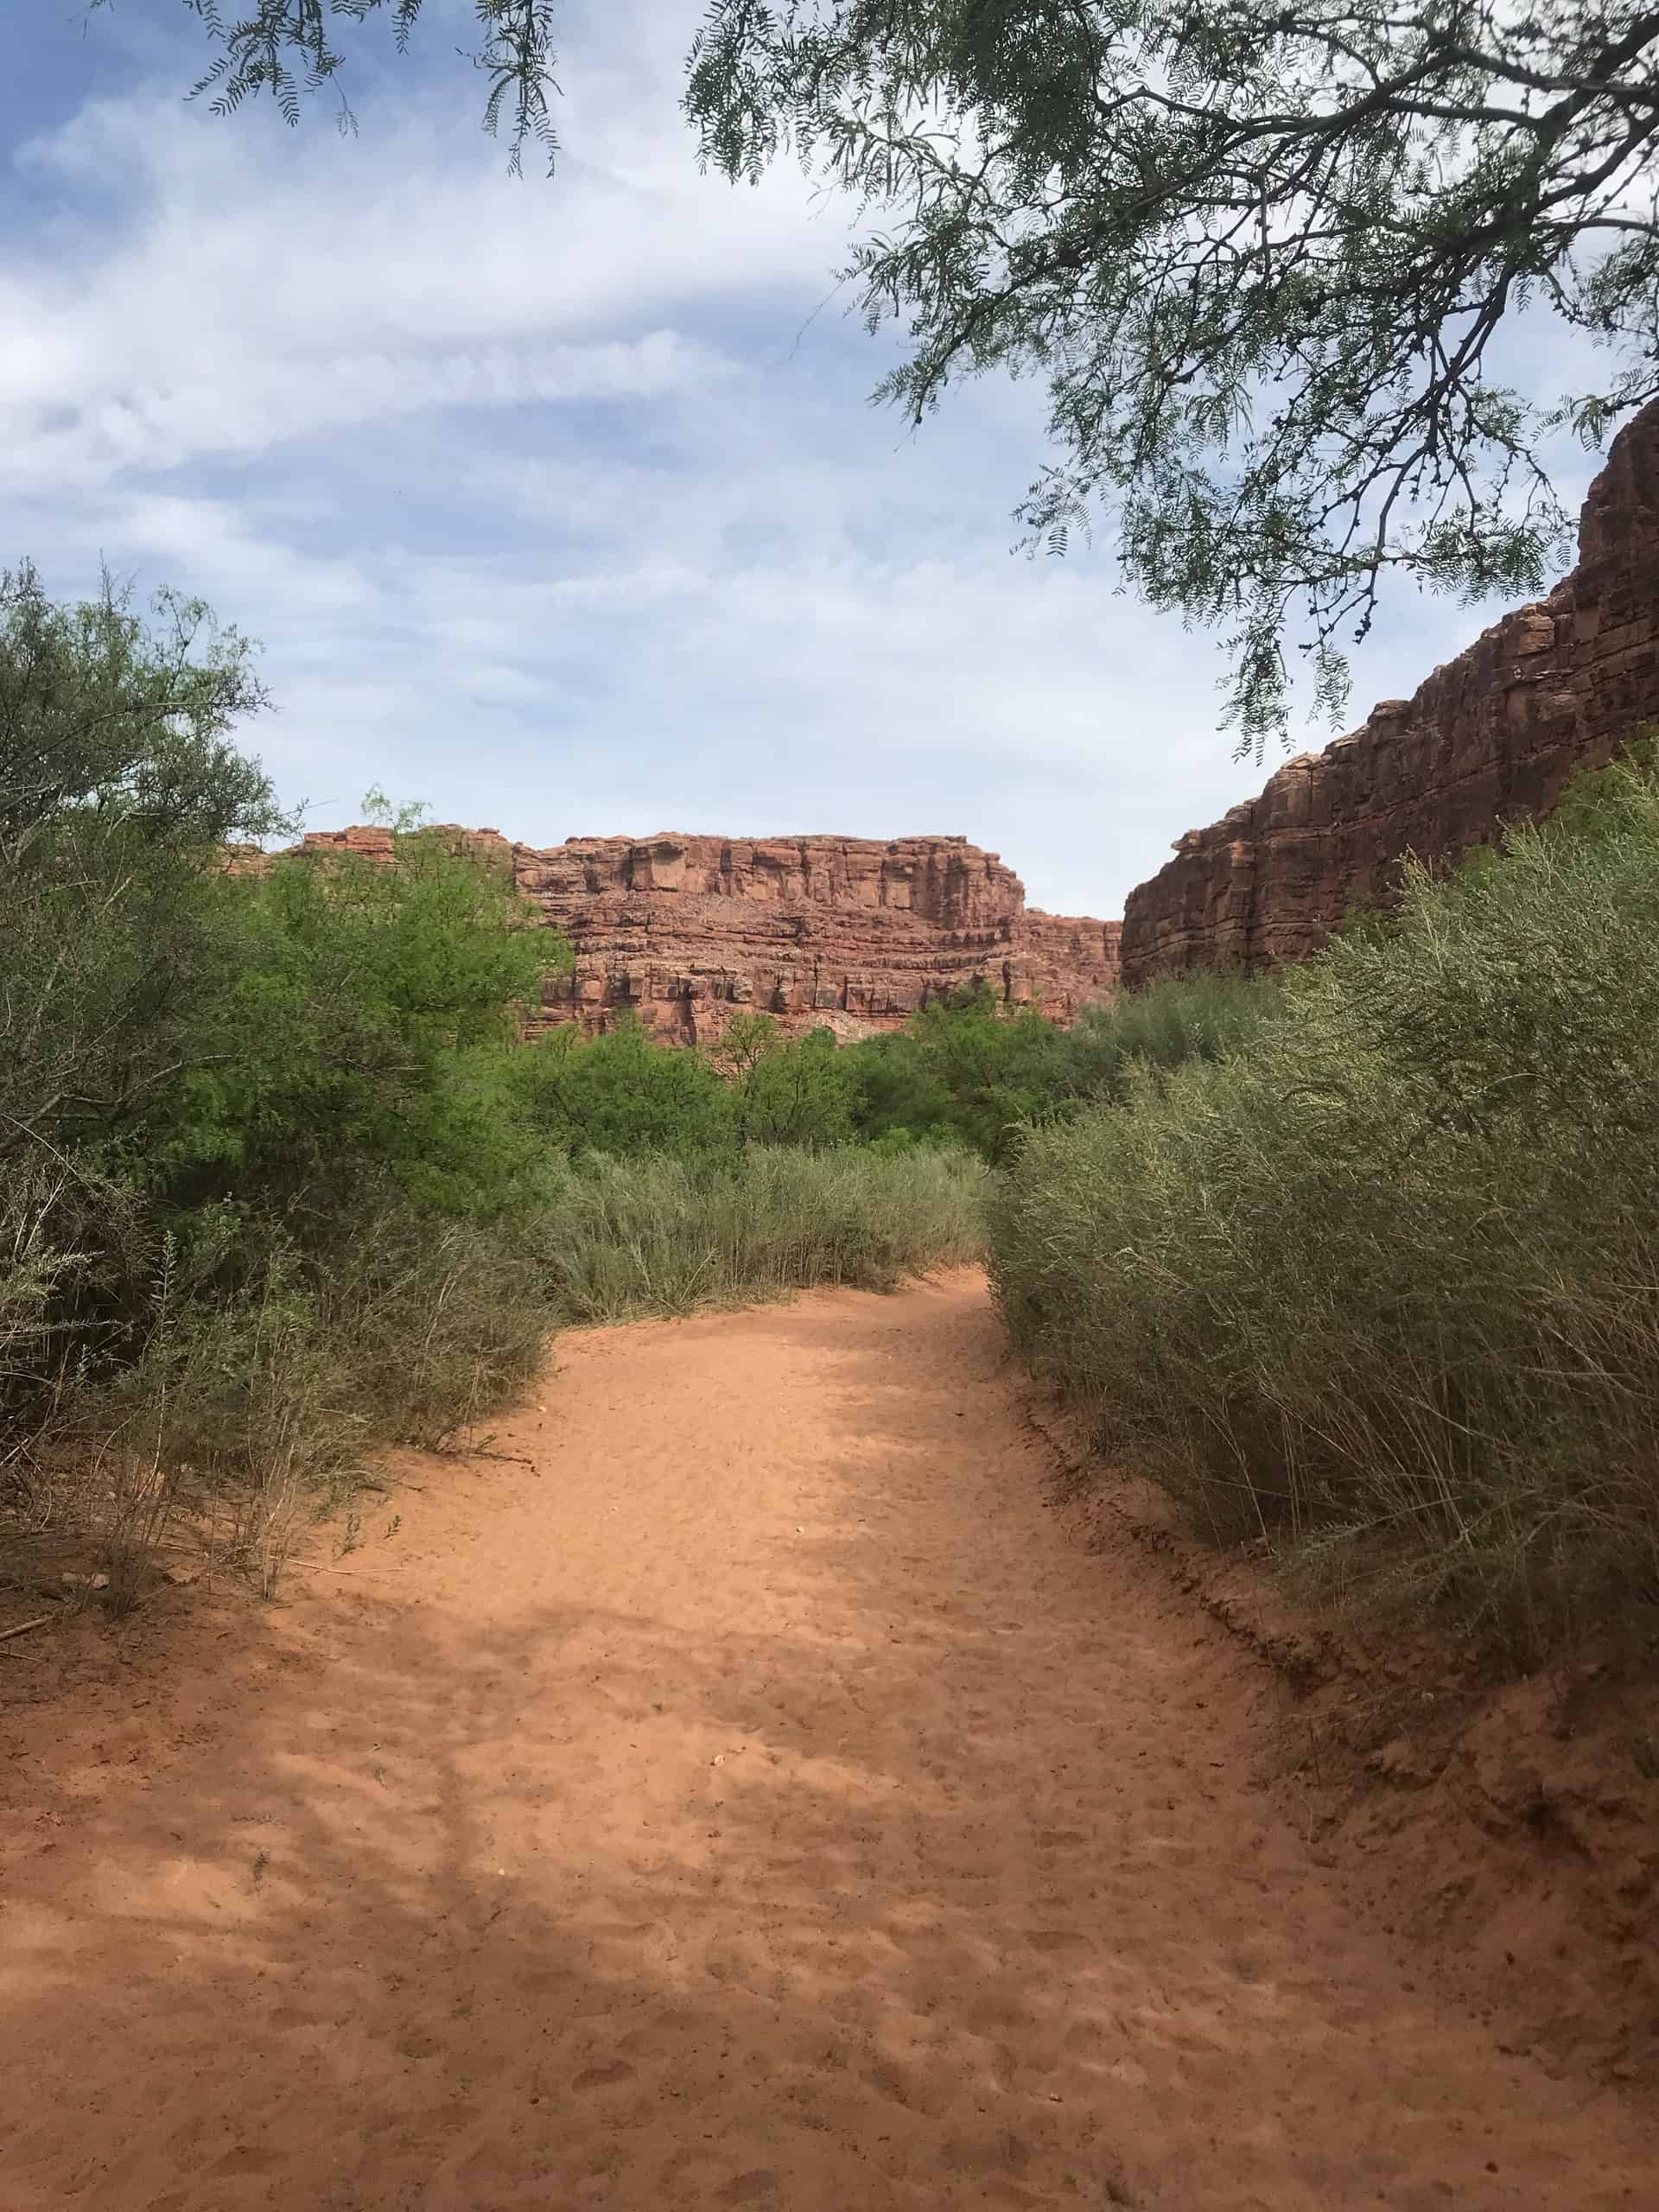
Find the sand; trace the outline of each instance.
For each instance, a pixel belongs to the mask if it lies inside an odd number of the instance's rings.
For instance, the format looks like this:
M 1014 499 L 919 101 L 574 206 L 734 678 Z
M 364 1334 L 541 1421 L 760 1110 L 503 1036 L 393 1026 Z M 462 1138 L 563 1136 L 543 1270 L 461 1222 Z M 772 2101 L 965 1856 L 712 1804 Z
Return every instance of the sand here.
M 1645 2208 L 1659 2202 L 1659 2150 L 1636 2105 L 1592 2082 L 1554 2078 L 1436 1992 L 1432 1966 L 1358 1916 L 1257 1779 L 1265 1717 L 1236 1650 L 1140 1556 L 1096 1557 L 1067 1542 L 981 1280 L 963 1274 L 882 1297 L 821 1294 L 787 1307 L 566 1338 L 537 1403 L 499 1424 L 491 1459 L 418 1465 L 424 1488 L 378 1505 L 339 1571 L 296 1571 L 274 1608 L 180 1591 L 77 1671 L 47 1649 L 3 1663 L 6 1824 L 0 1934 L 0 2207 L 111 2212 L 565 2212 L 565 2208 L 765 2207 L 795 2212 L 1123 2205 L 1199 2212 Z

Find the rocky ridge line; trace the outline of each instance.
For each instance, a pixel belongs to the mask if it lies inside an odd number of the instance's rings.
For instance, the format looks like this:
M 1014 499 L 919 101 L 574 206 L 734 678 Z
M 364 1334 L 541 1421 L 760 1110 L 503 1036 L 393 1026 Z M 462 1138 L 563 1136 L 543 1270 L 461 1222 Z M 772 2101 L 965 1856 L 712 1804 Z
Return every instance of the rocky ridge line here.
M 1227 963 L 1262 969 L 1309 955 L 1355 909 L 1393 903 L 1408 853 L 1433 865 L 1497 836 L 1504 823 L 1547 816 L 1574 768 L 1604 761 L 1659 711 L 1659 402 L 1621 430 L 1581 512 L 1580 564 L 1547 598 L 1510 612 L 1406 699 L 1380 702 L 1360 728 L 1279 768 L 1257 796 L 1176 842 L 1173 859 L 1129 894 L 1122 924 L 1028 911 L 1020 880 L 998 858 L 957 836 L 730 838 L 666 832 L 645 838 L 574 838 L 547 850 L 511 842 L 493 830 L 453 832 L 499 861 L 575 950 L 575 973 L 551 982 L 541 1017 L 599 1031 L 628 1011 L 664 1041 L 709 1043 L 743 1009 L 772 1014 L 792 1033 L 824 1025 L 849 1038 L 897 1027 L 943 991 L 983 982 L 1001 1001 L 1070 1021 L 1084 1006 L 1185 969 Z M 390 851 L 389 832 L 360 828 L 308 836 L 304 849 Z
M 1387 906 L 1396 898 L 1407 853 L 1434 864 L 1495 838 L 1504 823 L 1548 815 L 1575 767 L 1604 762 L 1659 709 L 1659 402 L 1643 410 L 1619 433 L 1581 511 L 1580 564 L 1545 600 L 1515 609 L 1426 680 L 1411 699 L 1381 702 L 1359 729 L 1281 767 L 1258 796 L 1176 842 L 1173 859 L 1128 895 L 1122 931 L 1122 982 L 1131 988 L 1184 968 L 1231 963 L 1259 969 L 1309 955 L 1356 906 Z
M 1069 1021 L 1088 1003 L 1110 998 L 1116 988 L 1118 924 L 1027 910 L 1021 880 L 999 858 L 955 836 L 880 840 L 823 836 L 736 839 L 664 832 L 645 839 L 578 837 L 546 849 L 509 842 L 495 830 L 459 830 L 448 832 L 511 871 L 519 889 L 567 938 L 575 956 L 573 973 L 550 980 L 542 1012 L 543 1026 L 574 1021 L 598 1032 L 630 1013 L 663 1042 L 709 1044 L 743 1011 L 770 1014 L 791 1034 L 823 1025 L 849 1039 L 900 1026 L 919 1007 L 949 990 L 982 982 L 1000 1001 Z M 391 832 L 363 826 L 307 836 L 302 849 L 391 855 Z

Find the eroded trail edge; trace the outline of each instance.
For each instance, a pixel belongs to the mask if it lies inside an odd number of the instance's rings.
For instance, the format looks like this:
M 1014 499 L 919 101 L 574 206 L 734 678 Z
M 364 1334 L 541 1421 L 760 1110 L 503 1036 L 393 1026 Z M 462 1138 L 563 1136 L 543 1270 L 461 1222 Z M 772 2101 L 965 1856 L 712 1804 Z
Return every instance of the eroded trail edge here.
M 1659 2198 L 1659 2152 L 1640 2113 L 1613 2090 L 1555 2080 L 1434 1995 L 1255 1783 L 1265 1713 L 1239 1684 L 1239 1654 L 1138 1554 L 1091 1555 L 1068 1543 L 1044 1503 L 1043 1445 L 1025 1422 L 982 1281 L 966 1274 L 883 1297 L 822 1294 L 787 1307 L 566 1338 L 536 1403 L 498 1427 L 493 1458 L 434 1471 L 375 1521 L 338 1573 L 296 1575 L 274 1612 L 192 1591 L 114 1643 L 86 1635 L 7 1674 L 0 2171 L 9 2209 L 480 2212 L 749 2205 L 793 2212 L 1124 2204 L 1178 2211 L 1629 2206 Z

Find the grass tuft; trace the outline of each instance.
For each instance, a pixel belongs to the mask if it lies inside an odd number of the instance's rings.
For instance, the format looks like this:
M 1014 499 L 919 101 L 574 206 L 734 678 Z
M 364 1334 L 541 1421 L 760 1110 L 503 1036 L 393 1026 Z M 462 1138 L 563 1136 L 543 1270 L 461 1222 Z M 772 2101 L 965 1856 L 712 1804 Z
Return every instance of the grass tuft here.
M 751 1147 L 734 1162 L 695 1162 L 664 1156 L 616 1161 L 600 1159 L 567 1173 L 553 1187 L 534 1230 L 554 1306 L 567 1321 L 589 1324 L 757 1302 L 818 1285 L 889 1289 L 908 1274 L 983 1256 L 982 1199 L 988 1171 L 966 1153 L 921 1150 L 895 1155 L 849 1146 L 822 1153 Z
M 1282 980 L 1266 1018 L 1220 1057 L 1134 1072 L 1116 1101 L 1032 1135 L 992 1202 L 993 1277 L 1014 1340 L 1038 1370 L 1090 1414 L 1103 1445 L 1134 1453 L 1222 1538 L 1265 1535 L 1284 1565 L 1326 1589 L 1450 1621 L 1527 1659 L 1609 1623 L 1650 1626 L 1659 1586 L 1659 778 L 1633 760 L 1579 782 L 1560 817 L 1437 882 L 1414 872 L 1397 923 L 1366 925 Z

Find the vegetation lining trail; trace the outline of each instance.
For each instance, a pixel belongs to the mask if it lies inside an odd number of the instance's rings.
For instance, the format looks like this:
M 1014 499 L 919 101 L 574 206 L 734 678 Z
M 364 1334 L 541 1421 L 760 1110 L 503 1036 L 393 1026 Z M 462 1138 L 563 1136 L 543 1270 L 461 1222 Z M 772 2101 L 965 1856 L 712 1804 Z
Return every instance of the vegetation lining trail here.
M 1560 2083 L 1436 2005 L 1250 1786 L 1260 1721 L 1236 1655 L 1138 1560 L 1083 1555 L 1055 1528 L 982 1279 L 962 1274 L 896 1294 L 816 1294 L 791 1306 L 608 1330 L 563 1341 L 541 1398 L 494 1434 L 490 1459 L 430 1478 L 355 1553 L 257 1624 L 191 1597 L 171 1622 L 139 1616 L 110 1713 L 41 1707 L 6 1776 L 3 2159 L 8 2212 L 90 2203 L 158 2212 L 765 2206 L 785 2212 L 1124 2205 L 1203 2212 L 1612 2208 L 1656 2201 L 1659 2145 L 1611 2094 Z

